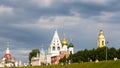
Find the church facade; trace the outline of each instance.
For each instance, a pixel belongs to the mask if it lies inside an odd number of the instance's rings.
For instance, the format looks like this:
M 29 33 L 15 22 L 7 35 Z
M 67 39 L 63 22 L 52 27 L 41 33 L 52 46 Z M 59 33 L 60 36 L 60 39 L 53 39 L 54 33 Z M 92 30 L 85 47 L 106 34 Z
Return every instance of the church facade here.
M 69 44 L 65 36 L 63 38 L 60 42 L 60 40 L 57 30 L 56 30 L 54 34 L 53 38 L 50 45 L 48 49 L 47 59 L 47 63 L 52 64 L 58 64 L 60 59 L 64 57 L 65 55 L 67 59 L 69 55 L 71 52 L 73 55 L 74 51 L 74 47 L 71 42 L 70 44 Z

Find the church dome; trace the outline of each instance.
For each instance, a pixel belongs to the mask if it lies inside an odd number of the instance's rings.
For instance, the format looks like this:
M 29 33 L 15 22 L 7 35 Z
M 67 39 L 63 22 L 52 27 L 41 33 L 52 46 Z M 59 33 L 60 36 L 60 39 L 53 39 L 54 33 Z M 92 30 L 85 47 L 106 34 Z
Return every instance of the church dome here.
M 68 45 L 68 43 L 65 37 L 64 37 L 61 42 L 63 46 L 64 45 Z
M 101 39 L 104 39 L 104 35 L 102 30 L 100 30 L 99 37 L 97 38 Z
M 6 54 L 2 57 L 5 58 L 10 57 L 12 55 L 10 54 Z
M 70 47 L 74 47 L 73 43 L 71 43 L 68 45 L 68 49 Z

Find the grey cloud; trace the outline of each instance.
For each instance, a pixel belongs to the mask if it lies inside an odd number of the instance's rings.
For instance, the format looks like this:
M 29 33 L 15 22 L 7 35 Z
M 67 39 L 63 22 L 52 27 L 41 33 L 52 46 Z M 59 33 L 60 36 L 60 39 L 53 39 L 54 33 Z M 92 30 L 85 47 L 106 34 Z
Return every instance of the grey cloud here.
M 70 10 L 72 10 L 76 12 L 80 13 L 83 18 L 88 18 L 93 16 L 97 16 L 101 15 L 101 12 L 112 12 L 119 11 L 119 2 L 115 1 L 110 1 L 109 3 L 109 0 L 107 5 L 105 5 L 94 3 L 85 3 L 78 1 L 73 1 L 69 2 L 65 1 L 67 2 L 61 1 L 55 1 L 52 6 L 51 6 L 48 8 L 42 8 L 36 5 L 34 4 L 36 3 L 31 3 L 28 1 L 22 1 L 16 0 L 18 1 L 10 1 L 10 4 L 8 1 L 7 4 L 4 1 L 3 6 L 4 4 L 5 3 L 6 6 L 10 6 L 14 8 L 15 10 L 14 9 L 16 16 L 14 17 L 9 19 L 8 17 L 8 21 L 12 21 L 12 23 L 14 19 L 14 21 L 16 20 L 18 21 L 31 20 L 38 18 L 41 16 L 50 16 L 65 15 L 71 15 Z M 115 7 L 113 6 L 115 3 Z

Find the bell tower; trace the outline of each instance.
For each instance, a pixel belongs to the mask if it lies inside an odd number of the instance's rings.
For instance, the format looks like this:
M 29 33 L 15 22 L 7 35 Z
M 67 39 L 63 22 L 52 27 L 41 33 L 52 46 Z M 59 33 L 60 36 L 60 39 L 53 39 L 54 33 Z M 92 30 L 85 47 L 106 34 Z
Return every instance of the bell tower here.
M 52 41 L 49 48 L 50 50 L 50 52 L 52 56 L 59 55 L 59 53 L 62 49 L 62 45 L 60 40 L 58 34 L 57 30 L 56 30 L 53 37 Z
M 102 47 L 106 46 L 106 41 L 102 28 L 102 24 L 100 27 L 100 31 L 98 37 L 98 48 L 102 48 Z

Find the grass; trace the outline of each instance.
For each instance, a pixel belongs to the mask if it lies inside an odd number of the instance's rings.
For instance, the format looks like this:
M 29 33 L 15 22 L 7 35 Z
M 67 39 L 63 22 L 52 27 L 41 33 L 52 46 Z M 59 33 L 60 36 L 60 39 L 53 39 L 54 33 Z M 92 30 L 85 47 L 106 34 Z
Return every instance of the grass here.
M 120 60 L 115 61 L 111 60 L 109 61 L 102 61 L 97 63 L 95 62 L 90 62 L 80 63 L 76 63 L 65 65 L 55 65 L 43 66 L 39 66 L 25 67 L 19 67 L 22 68 L 120 68 Z M 12 68 L 12 67 L 11 66 L 11 68 Z

